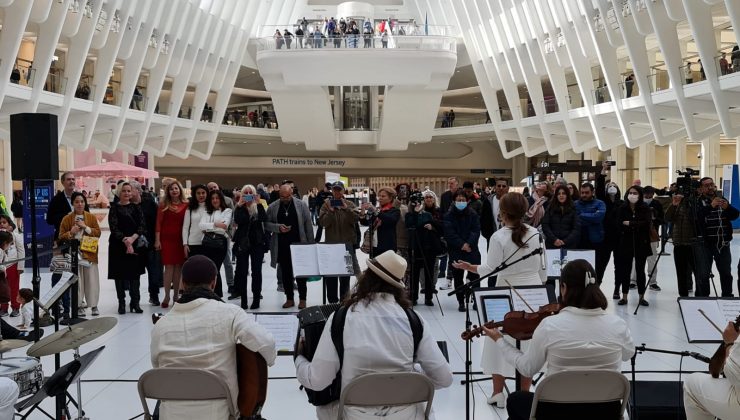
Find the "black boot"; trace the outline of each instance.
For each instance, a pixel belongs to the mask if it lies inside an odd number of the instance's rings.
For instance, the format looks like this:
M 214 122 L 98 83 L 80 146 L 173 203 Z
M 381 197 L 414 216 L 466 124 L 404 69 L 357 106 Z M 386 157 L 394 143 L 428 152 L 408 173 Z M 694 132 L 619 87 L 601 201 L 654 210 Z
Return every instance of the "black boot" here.
M 124 314 L 126 313 L 125 306 L 125 300 L 119 300 L 118 310 L 118 314 Z
M 143 311 L 140 307 L 138 302 L 134 303 L 135 302 L 131 302 L 130 307 L 130 312 L 133 313 L 143 313 Z

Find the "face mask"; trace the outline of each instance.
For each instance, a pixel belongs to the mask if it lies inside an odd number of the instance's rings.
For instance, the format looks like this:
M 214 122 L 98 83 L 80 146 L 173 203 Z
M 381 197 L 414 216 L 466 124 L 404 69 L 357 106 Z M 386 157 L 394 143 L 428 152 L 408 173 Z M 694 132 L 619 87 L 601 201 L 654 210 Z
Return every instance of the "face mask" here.
M 639 196 L 635 194 L 631 194 L 627 196 L 629 202 L 633 204 L 637 203 L 639 200 Z
M 651 201 L 652 203 L 652 198 L 648 199 L 649 198 L 644 198 L 643 200 L 645 204 L 650 205 Z
M 455 202 L 455 207 L 459 210 L 464 210 L 467 206 L 468 203 L 466 202 Z
M 607 193 L 611 195 L 616 195 L 617 193 L 617 188 L 613 186 L 611 186 L 607 188 Z

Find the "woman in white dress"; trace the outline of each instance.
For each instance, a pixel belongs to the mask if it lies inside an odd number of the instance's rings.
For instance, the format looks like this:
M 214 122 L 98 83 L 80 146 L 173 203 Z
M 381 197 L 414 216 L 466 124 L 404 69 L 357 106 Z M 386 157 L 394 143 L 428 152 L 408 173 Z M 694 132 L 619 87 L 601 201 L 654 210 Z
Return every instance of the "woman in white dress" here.
M 511 262 L 531 253 L 533 249 L 541 246 L 540 233 L 534 228 L 524 223 L 523 219 L 529 208 L 528 202 L 522 194 L 510 191 L 501 198 L 499 212 L 503 227 L 495 232 L 491 238 L 486 261 L 480 265 L 473 265 L 463 261 L 454 262 L 453 267 L 470 271 L 483 276 L 492 272 L 503 262 Z M 503 393 L 505 377 L 514 375 L 513 367 L 505 362 L 502 355 L 491 340 L 484 340 L 481 367 L 484 373 L 492 376 L 493 384 L 493 394 L 486 402 L 501 408 L 505 407 L 506 399 Z M 543 285 L 546 280 L 546 270 L 541 267 L 538 259 L 527 259 L 503 269 L 497 275 L 497 286 L 507 286 L 506 280 L 513 286 Z M 531 378 L 523 377 L 521 382 L 522 390 L 528 391 L 531 384 Z

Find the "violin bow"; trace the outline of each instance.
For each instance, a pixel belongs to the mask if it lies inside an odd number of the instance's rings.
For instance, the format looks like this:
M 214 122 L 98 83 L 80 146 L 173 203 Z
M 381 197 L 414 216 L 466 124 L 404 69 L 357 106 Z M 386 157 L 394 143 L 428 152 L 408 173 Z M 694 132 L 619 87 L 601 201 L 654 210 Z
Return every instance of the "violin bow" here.
M 720 334 L 723 334 L 723 330 L 716 325 L 705 313 L 702 309 L 697 309 L 700 314 L 717 330 Z
M 521 295 L 508 280 L 504 279 L 505 282 L 516 295 L 527 307 L 532 313 L 536 312 Z

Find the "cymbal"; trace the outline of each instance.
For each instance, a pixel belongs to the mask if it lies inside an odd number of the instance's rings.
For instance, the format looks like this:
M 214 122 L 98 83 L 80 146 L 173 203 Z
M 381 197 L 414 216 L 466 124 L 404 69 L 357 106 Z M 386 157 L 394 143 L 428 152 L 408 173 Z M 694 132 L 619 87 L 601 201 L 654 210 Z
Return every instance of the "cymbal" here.
M 0 353 L 4 353 L 12 350 L 24 347 L 30 344 L 31 342 L 24 340 L 10 339 L 0 340 Z
M 101 336 L 111 330 L 117 323 L 117 319 L 113 317 L 102 317 L 89 320 L 61 329 L 36 343 L 28 349 L 27 355 L 33 357 L 40 357 L 60 353 L 64 351 L 76 348 Z

